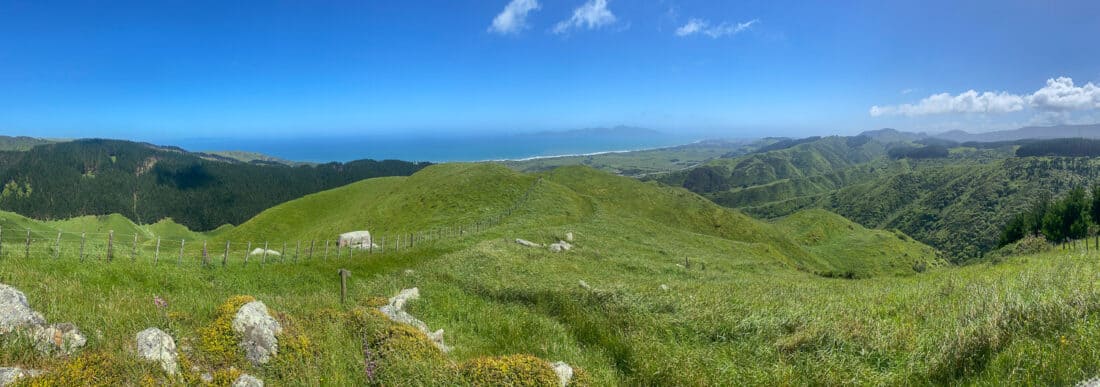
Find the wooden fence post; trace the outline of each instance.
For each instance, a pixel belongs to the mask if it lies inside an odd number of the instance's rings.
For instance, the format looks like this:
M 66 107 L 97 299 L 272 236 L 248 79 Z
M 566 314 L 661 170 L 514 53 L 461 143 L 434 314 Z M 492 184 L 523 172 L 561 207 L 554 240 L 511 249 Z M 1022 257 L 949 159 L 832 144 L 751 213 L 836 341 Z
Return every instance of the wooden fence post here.
M 159 253 L 161 241 L 161 237 L 158 237 L 156 243 L 155 251 L 154 256 L 154 265 L 157 265 L 159 262 Z
M 79 256 L 80 262 L 83 262 L 84 260 L 85 243 L 86 237 L 86 233 L 82 232 L 81 234 L 81 238 L 80 251 Z
M 132 262 L 136 262 L 137 252 L 137 247 L 138 237 L 137 233 L 135 233 L 131 251 L 131 260 Z
M 227 264 L 229 254 L 230 250 L 230 241 L 227 240 L 226 243 L 225 252 L 223 256 L 222 266 L 225 267 Z
M 373 254 L 373 249 L 374 245 L 373 241 L 373 237 L 372 237 L 368 239 L 368 254 Z
M 309 250 L 307 259 L 310 260 L 312 260 L 313 253 L 314 249 L 314 245 L 315 241 L 311 239 L 310 242 Z
M 341 284 L 341 303 L 344 304 L 346 303 L 346 298 L 347 290 L 346 281 L 348 276 L 350 276 L 351 272 L 345 269 L 338 270 L 338 275 L 340 276 Z
M 54 255 L 55 260 L 59 258 L 61 250 L 61 240 L 62 234 L 59 230 L 55 246 L 55 257 Z
M 244 261 L 244 264 L 247 265 L 250 256 L 252 252 L 251 245 L 252 247 L 252 243 L 250 240 L 247 244 Z
M 201 266 L 206 267 L 208 264 L 207 242 L 207 240 L 206 242 L 204 239 L 202 249 Z
M 265 241 L 264 246 L 263 254 L 262 256 L 261 265 L 267 264 L 266 263 L 266 259 L 268 252 L 268 242 Z
M 301 242 L 299 239 L 296 243 L 295 251 L 293 260 L 296 262 L 298 261 L 301 244 Z
M 181 239 L 181 243 L 178 257 L 177 261 L 177 265 L 178 265 L 182 264 L 183 252 L 184 254 L 185 239 Z
M 110 262 L 113 260 L 113 230 L 109 230 L 108 238 L 107 253 L 107 261 Z
M 381 251 L 379 251 L 383 254 L 385 254 L 386 250 L 385 245 L 385 240 L 383 235 L 380 240 L 380 245 Z
M 328 253 L 329 255 L 329 250 L 330 240 L 325 239 L 325 250 L 323 258 L 323 260 L 327 261 Z
M 279 259 L 277 259 L 281 262 L 284 261 L 286 254 L 286 242 L 284 241 L 282 246 L 282 250 L 280 252 Z
M 28 228 L 26 235 L 25 250 L 25 259 L 29 259 L 29 253 L 31 241 L 31 232 Z

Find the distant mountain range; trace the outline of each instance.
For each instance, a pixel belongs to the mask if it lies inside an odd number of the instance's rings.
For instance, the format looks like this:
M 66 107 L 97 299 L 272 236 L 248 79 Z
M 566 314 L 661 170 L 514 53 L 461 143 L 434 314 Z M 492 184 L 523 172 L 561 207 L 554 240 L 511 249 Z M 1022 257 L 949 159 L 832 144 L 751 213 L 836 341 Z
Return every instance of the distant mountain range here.
M 1089 125 L 1063 125 L 1043 127 L 1033 126 L 1010 130 L 976 133 L 971 133 L 960 130 L 929 134 L 922 132 L 917 133 L 901 131 L 889 128 L 862 132 L 862 135 L 884 142 L 901 141 L 914 141 L 927 138 L 936 138 L 959 142 L 990 142 L 1011 141 L 1027 139 L 1085 138 L 1094 139 L 1100 139 L 1100 124 L 1093 124 Z

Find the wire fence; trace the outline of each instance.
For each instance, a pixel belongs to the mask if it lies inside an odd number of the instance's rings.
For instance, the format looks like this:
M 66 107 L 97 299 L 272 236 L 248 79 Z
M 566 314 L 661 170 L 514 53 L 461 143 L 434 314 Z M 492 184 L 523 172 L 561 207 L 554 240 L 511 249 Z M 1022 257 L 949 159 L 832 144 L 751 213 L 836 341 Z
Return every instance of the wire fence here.
M 238 241 L 218 239 L 193 240 L 165 238 L 147 233 L 83 232 L 37 229 L 13 229 L 0 227 L 0 260 L 23 259 L 91 262 L 121 262 L 153 264 L 200 265 L 208 267 L 227 266 L 235 264 L 269 264 L 318 260 L 366 258 L 373 255 L 398 254 L 446 240 L 480 233 L 501 223 L 523 205 L 540 182 L 541 178 L 534 182 L 514 204 L 500 213 L 468 224 L 439 227 L 413 232 L 392 232 L 375 235 L 359 243 L 343 243 L 338 239 L 322 239 L 271 241 Z

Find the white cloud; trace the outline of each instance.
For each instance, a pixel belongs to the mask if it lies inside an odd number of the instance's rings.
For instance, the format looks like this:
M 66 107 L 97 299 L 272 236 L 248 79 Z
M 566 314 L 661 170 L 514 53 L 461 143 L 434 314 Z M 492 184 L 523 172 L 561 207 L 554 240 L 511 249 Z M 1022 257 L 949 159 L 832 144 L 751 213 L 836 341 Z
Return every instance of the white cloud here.
M 712 38 L 716 38 L 735 35 L 749 29 L 760 21 L 757 19 L 733 24 L 725 23 L 718 25 L 711 25 L 708 21 L 696 18 L 692 18 L 686 24 L 678 28 L 675 32 L 676 36 L 685 37 L 696 34 L 703 34 Z
M 1029 97 L 1029 101 L 1033 107 L 1040 110 L 1051 111 L 1088 110 L 1100 108 L 1100 88 L 1090 82 L 1080 87 L 1076 86 L 1070 77 L 1060 77 L 1056 79 L 1048 79 L 1045 86 L 1034 93 Z
M 540 9 L 540 5 L 537 0 L 512 0 L 493 20 L 487 31 L 504 35 L 517 33 L 526 27 L 526 20 L 528 13 Z
M 553 33 L 558 34 L 567 33 L 570 29 L 577 28 L 595 29 L 615 23 L 617 19 L 613 13 L 608 9 L 608 0 L 590 0 L 574 10 L 573 14 L 569 19 L 558 22 L 552 30 Z
M 956 95 L 945 93 L 936 94 L 923 99 L 914 104 L 907 104 L 883 106 L 872 106 L 868 112 L 874 117 L 892 115 L 917 116 L 941 114 L 990 113 L 1007 113 L 1021 111 L 1028 107 L 1045 112 L 1066 112 L 1076 110 L 1089 110 L 1100 109 L 1100 88 L 1090 82 L 1077 87 L 1070 77 L 1049 78 L 1045 86 L 1031 94 L 1018 95 L 1005 92 L 987 92 L 979 93 L 973 90 Z M 1048 115 L 1044 117 L 1062 117 L 1065 115 Z
M 915 104 L 906 104 L 891 106 L 871 106 L 870 111 L 871 116 L 894 115 L 916 116 L 923 115 L 957 113 L 1005 113 L 1023 110 L 1026 102 L 1023 97 L 1003 92 L 998 93 L 990 92 L 979 93 L 973 90 L 969 90 L 963 93 L 956 95 L 945 93 L 936 94 L 923 99 Z

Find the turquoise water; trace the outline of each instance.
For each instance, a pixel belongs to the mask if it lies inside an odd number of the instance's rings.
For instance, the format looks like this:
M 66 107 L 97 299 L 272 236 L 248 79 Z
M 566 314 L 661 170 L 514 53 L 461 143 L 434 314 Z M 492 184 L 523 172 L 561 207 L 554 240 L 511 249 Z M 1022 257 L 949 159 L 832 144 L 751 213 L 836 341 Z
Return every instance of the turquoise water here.
M 235 150 L 257 152 L 294 161 L 327 162 L 332 161 L 343 162 L 360 159 L 423 161 L 438 162 L 510 159 L 642 149 L 679 145 L 692 142 L 696 139 L 672 135 L 643 135 L 635 136 L 613 135 L 574 135 L 548 134 L 423 136 L 391 134 L 391 135 L 300 138 L 234 139 L 193 139 L 176 141 L 172 144 L 191 151 L 206 151 Z

